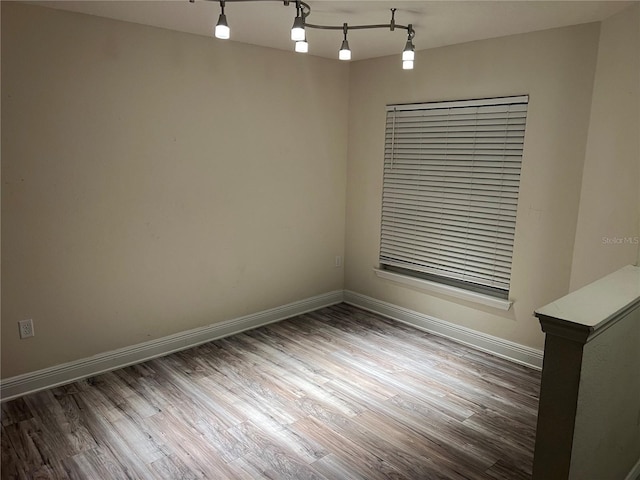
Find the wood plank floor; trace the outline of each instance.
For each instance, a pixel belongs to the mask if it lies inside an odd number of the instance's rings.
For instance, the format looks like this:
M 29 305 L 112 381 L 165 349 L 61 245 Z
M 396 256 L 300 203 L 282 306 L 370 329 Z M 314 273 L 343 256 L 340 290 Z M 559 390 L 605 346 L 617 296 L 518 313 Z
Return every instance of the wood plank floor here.
M 347 305 L 341 304 L 161 358 L 2 404 L 1 479 L 21 478 L 90 479 L 367 479 L 528 479 L 531 474 L 540 377 L 539 373 Z

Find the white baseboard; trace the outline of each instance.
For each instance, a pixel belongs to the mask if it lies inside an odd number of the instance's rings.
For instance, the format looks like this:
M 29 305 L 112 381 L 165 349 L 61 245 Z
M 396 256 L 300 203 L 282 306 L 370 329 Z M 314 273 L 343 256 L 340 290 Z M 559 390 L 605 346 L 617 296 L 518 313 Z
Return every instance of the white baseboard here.
M 542 369 L 543 351 L 512 342 L 448 322 L 383 301 L 350 291 L 344 290 L 344 302 L 404 323 L 408 324 L 428 332 L 443 336 L 497 356 L 538 370 Z
M 320 295 L 264 311 L 204 327 L 198 328 L 71 362 L 5 379 L 0 384 L 0 399 L 4 402 L 27 394 L 65 384 L 95 375 L 155 358 L 221 338 L 345 301 L 350 304 L 471 346 L 509 360 L 538 369 L 542 367 L 543 352 L 463 327 L 357 293 L 339 290 Z M 635 466 L 630 478 L 635 479 L 632 474 L 640 469 L 640 465 Z
M 631 470 L 625 479 L 626 480 L 639 480 L 640 478 L 640 457 L 637 462 Z
M 0 384 L 0 399 L 4 402 L 27 394 L 65 384 L 112 370 L 138 363 L 225 337 L 338 303 L 343 302 L 343 291 L 339 290 L 309 298 L 271 309 L 204 327 L 194 329 L 86 358 L 33 372 L 5 379 Z

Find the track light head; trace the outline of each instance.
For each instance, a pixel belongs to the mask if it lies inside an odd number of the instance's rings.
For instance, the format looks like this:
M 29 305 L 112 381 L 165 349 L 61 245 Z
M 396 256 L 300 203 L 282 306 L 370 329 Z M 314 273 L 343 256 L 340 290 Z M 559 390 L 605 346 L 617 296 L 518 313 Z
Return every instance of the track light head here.
M 221 0 L 220 3 L 221 13 L 215 28 L 214 33 L 215 37 L 221 39 L 230 39 L 230 29 L 227 22 L 226 16 L 224 12 L 225 5 L 225 1 Z
M 230 29 L 227 23 L 226 16 L 225 14 L 220 14 L 218 21 L 216 25 L 214 33 L 216 38 L 223 39 L 230 39 Z
M 412 41 L 415 35 L 415 31 L 410 23 L 407 28 L 408 36 L 406 44 L 402 54 L 403 69 L 408 70 L 414 69 L 413 68 L 415 57 L 415 48 Z
M 339 59 L 342 60 L 351 60 L 351 53 L 348 42 L 345 38 L 342 43 L 341 47 L 339 51 Z
M 405 47 L 402 54 L 402 60 L 405 61 L 414 61 L 415 57 L 415 48 L 413 44 L 411 39 L 409 38 L 406 43 Z
M 296 1 L 296 15 L 291 31 L 291 40 L 298 42 L 305 41 L 305 29 L 304 20 L 301 8 L 300 1 Z
M 303 41 L 305 32 L 304 27 L 304 22 L 301 16 L 296 16 L 291 31 L 291 40 L 296 41 Z
M 347 39 L 348 25 L 347 23 L 343 23 L 343 32 L 344 36 L 339 53 L 339 60 L 351 60 L 351 53 L 348 41 Z

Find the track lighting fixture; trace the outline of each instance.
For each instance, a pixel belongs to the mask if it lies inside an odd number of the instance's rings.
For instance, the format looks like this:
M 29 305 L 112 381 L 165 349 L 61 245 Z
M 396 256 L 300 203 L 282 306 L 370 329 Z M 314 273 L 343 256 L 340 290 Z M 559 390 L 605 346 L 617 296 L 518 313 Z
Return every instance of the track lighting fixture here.
M 413 61 L 415 57 L 414 47 L 413 46 L 410 41 L 408 41 L 403 52 L 402 56 L 402 60 L 405 61 Z
M 413 42 L 415 32 L 412 25 L 400 25 L 395 23 L 395 8 L 391 8 L 391 21 L 387 24 L 348 25 L 346 22 L 341 25 L 324 25 L 307 23 L 307 19 L 311 13 L 311 7 L 302 0 L 295 0 L 296 15 L 293 24 L 290 37 L 295 43 L 295 52 L 307 53 L 309 49 L 309 45 L 306 39 L 306 28 L 328 30 L 343 30 L 343 39 L 338 56 L 340 60 L 351 60 L 351 52 L 347 38 L 348 30 L 379 29 L 388 29 L 392 32 L 396 29 L 406 30 L 409 35 L 402 54 L 402 63 L 403 69 L 413 69 L 415 57 L 415 48 Z M 225 13 L 225 3 L 257 1 L 266 1 L 264 0 L 219 0 L 221 11 L 214 32 L 217 39 L 230 39 L 230 32 Z M 290 6 L 294 0 L 266 0 L 282 2 L 286 6 Z M 188 0 L 193 4 L 197 0 Z
M 230 39 L 230 29 L 227 23 L 226 16 L 224 13 L 225 0 L 221 0 L 220 3 L 221 13 L 217 22 L 214 33 L 216 38 L 223 39 Z
M 402 58 L 403 61 L 414 61 L 415 57 L 415 48 L 412 42 L 413 34 L 412 25 L 409 25 L 409 32 L 407 41 L 405 47 L 403 51 Z
M 415 56 L 415 48 L 412 41 L 414 33 L 411 23 L 408 26 L 408 38 L 404 49 L 402 55 L 403 69 L 408 70 L 413 69 L 413 67 Z
M 347 37 L 348 27 L 347 23 L 344 23 L 343 26 L 344 39 L 343 39 L 339 53 L 339 60 L 351 60 L 351 53 L 348 42 Z
M 296 42 L 305 40 L 305 30 L 304 19 L 301 14 L 302 12 L 299 0 L 296 3 L 296 15 L 291 31 L 291 40 L 296 41 Z

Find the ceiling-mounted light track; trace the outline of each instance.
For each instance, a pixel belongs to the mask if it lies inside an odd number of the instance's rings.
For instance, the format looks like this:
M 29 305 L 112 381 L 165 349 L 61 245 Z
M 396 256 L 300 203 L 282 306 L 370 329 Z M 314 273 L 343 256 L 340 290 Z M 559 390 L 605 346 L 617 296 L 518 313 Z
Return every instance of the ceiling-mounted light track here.
M 231 36 L 224 9 L 226 3 L 261 1 L 273 1 L 280 2 L 287 6 L 295 5 L 296 13 L 291 31 L 291 38 L 295 43 L 295 52 L 308 52 L 309 46 L 306 40 L 306 28 L 328 30 L 341 30 L 344 35 L 339 54 L 339 60 L 351 60 L 351 52 L 347 38 L 347 32 L 351 30 L 376 29 L 388 29 L 392 31 L 399 29 L 407 31 L 408 37 L 402 55 L 403 69 L 412 69 L 415 58 L 415 49 L 413 42 L 415 31 L 412 25 L 400 25 L 395 23 L 395 8 L 391 8 L 391 21 L 387 24 L 348 25 L 346 22 L 341 25 L 325 25 L 308 23 L 307 19 L 311 13 L 311 7 L 302 0 L 296 0 L 294 4 L 291 0 L 220 0 L 221 12 L 215 30 L 215 37 L 222 39 L 227 39 Z M 190 3 L 195 3 L 195 0 L 189 0 Z

